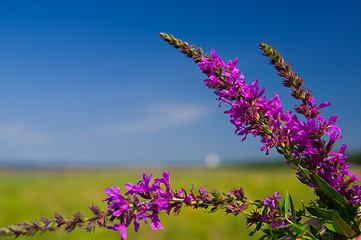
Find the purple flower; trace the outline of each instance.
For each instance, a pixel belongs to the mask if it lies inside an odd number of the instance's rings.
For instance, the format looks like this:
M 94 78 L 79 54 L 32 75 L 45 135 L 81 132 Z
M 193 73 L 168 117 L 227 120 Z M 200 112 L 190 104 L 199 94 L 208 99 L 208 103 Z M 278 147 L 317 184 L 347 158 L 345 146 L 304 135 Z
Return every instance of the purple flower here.
M 129 207 L 123 196 L 120 194 L 118 186 L 114 186 L 113 188 L 106 188 L 105 191 L 110 197 L 103 200 L 103 201 L 107 201 L 109 211 L 113 214 L 111 215 L 116 216 L 120 214 L 125 211 L 129 210 Z
M 241 199 L 241 201 L 244 197 L 244 192 L 242 188 L 236 188 L 232 189 L 227 195 L 226 193 L 226 196 L 230 196 L 232 193 L 237 199 Z
M 190 205 L 192 202 L 192 193 L 187 194 L 185 190 L 184 189 L 180 189 L 178 194 L 175 194 L 179 197 L 183 199 L 184 199 L 184 203 L 188 205 Z M 194 184 L 192 187 L 192 191 L 194 186 Z
M 125 225 L 123 224 L 114 224 L 112 228 L 110 228 L 116 231 L 119 231 L 121 235 L 121 240 L 125 240 L 127 238 L 127 234 Z
M 164 230 L 164 229 L 159 219 L 158 215 L 159 214 L 155 212 L 151 215 L 150 216 L 151 221 L 150 225 L 153 231 L 157 230 L 159 228 L 163 230 Z
M 169 172 L 165 171 L 163 174 L 162 178 L 158 178 L 154 180 L 153 184 L 151 184 L 152 175 L 143 174 L 143 179 L 139 181 L 136 185 L 129 183 L 124 185 L 128 190 L 126 195 L 132 195 L 133 200 L 129 197 L 125 198 L 119 191 L 117 186 L 105 189 L 106 194 L 110 196 L 103 201 L 107 201 L 108 207 L 108 211 L 114 220 L 116 219 L 120 221 L 120 224 L 115 224 L 107 227 L 116 231 L 120 231 L 123 239 L 127 238 L 125 229 L 134 221 L 134 229 L 136 233 L 139 229 L 140 223 L 143 219 L 146 224 L 149 218 L 151 220 L 150 224 L 153 230 L 159 229 L 164 229 L 160 221 L 158 215 L 163 210 L 170 214 L 171 210 L 177 205 L 170 204 L 173 195 L 169 185 Z M 146 200 L 141 202 L 138 197 L 138 196 Z
M 143 180 L 141 180 L 136 184 L 138 185 L 130 184 L 130 183 L 125 185 L 126 188 L 130 190 L 125 194 L 128 195 L 133 195 L 140 194 L 144 196 L 145 197 L 148 192 L 149 194 L 150 190 L 150 186 L 149 186 L 151 178 L 152 178 L 152 174 L 151 173 L 148 177 L 146 174 L 143 174 Z
M 119 188 L 118 186 L 114 186 L 111 188 L 106 188 L 105 191 L 105 193 L 110 197 L 105 199 L 105 200 L 102 201 L 108 201 L 108 203 L 114 200 L 115 199 L 119 198 L 123 198 L 121 194 L 120 193 Z
M 271 224 L 271 226 L 277 229 L 287 225 L 290 223 L 283 221 L 272 221 Z M 288 230 L 291 231 L 291 230 L 292 229 Z
M 171 196 L 171 191 L 169 183 L 169 175 L 170 175 L 168 171 L 164 171 L 163 174 L 163 178 L 158 178 L 154 180 L 154 184 L 152 185 L 152 189 L 155 190 L 158 195 L 164 198 L 170 198 Z M 161 187 L 161 184 L 163 184 L 165 188 L 165 192 Z
M 279 194 L 279 192 L 275 192 L 274 195 L 272 195 L 268 197 L 267 196 L 263 202 L 264 205 L 268 205 L 270 202 L 270 208 L 272 209 L 276 209 L 277 205 L 277 201 L 280 199 L 282 199 L 282 197 L 278 196 Z
M 148 221 L 148 217 L 150 217 L 150 216 L 147 212 L 148 209 L 147 208 L 143 206 L 144 207 L 140 207 L 137 212 L 134 220 L 134 231 L 137 232 L 138 232 L 140 224 L 140 221 L 143 220 L 144 220 L 146 224 Z
M 207 191 L 206 189 L 202 188 L 200 188 L 199 191 L 200 196 L 204 195 Z

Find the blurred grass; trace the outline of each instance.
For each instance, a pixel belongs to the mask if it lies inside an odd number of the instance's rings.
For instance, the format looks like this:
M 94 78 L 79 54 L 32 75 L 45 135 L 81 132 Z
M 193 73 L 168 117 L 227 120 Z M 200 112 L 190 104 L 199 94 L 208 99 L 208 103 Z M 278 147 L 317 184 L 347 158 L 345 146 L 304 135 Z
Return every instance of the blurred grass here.
M 105 211 L 107 206 L 101 201 L 106 197 L 103 189 L 117 184 L 124 194 L 124 183 L 135 183 L 141 179 L 143 172 L 152 173 L 154 177 L 160 177 L 164 169 L 147 169 L 79 170 L 69 169 L 67 170 L 18 171 L 0 170 L 0 226 L 4 226 L 19 223 L 23 221 L 31 221 L 43 217 L 52 217 L 55 211 L 69 217 L 79 210 L 90 216 L 90 212 L 87 208 L 94 203 Z M 184 188 L 189 191 L 194 183 L 196 191 L 201 187 L 211 190 L 215 188 L 223 192 L 227 192 L 234 187 L 243 187 L 246 195 L 250 200 L 262 199 L 278 190 L 283 197 L 288 189 L 295 202 L 296 206 L 301 206 L 301 198 L 306 203 L 314 197 L 311 189 L 303 185 L 296 179 L 294 170 L 286 166 L 276 166 L 240 167 L 233 167 L 216 169 L 188 168 L 181 168 L 167 169 L 170 173 L 171 188 L 176 189 Z M 160 218 L 165 230 L 152 231 L 149 225 L 142 223 L 139 231 L 136 235 L 131 226 L 128 230 L 128 239 L 185 239 L 189 240 L 196 239 L 224 240 L 231 239 L 253 239 L 248 236 L 250 230 L 245 225 L 244 216 L 240 215 L 236 217 L 219 212 L 210 214 L 201 209 L 196 210 L 184 208 L 178 216 L 162 214 Z M 59 230 L 57 233 L 49 232 L 42 234 L 36 234 L 32 239 L 120 239 L 119 232 L 98 228 L 93 234 L 88 234 L 82 228 L 74 230 L 70 235 Z M 358 167 L 351 170 L 355 173 L 361 172 Z M 4 237 L 1 239 L 15 239 L 12 237 Z M 29 239 L 24 236 L 17 239 Z

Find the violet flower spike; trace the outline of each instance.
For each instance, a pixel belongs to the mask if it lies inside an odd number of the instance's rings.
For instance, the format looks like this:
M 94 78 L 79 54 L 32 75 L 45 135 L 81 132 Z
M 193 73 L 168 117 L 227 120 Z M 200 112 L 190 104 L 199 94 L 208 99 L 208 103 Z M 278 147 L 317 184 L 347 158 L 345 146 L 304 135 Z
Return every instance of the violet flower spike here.
M 143 175 L 143 180 L 139 181 L 137 185 L 131 184 L 124 184 L 128 190 L 127 194 L 132 196 L 126 197 L 121 195 L 117 186 L 105 190 L 109 197 L 104 200 L 108 205 L 108 213 L 110 217 L 110 222 L 119 221 L 121 222 L 106 227 L 120 232 L 123 240 L 126 236 L 126 229 L 133 221 L 135 233 L 139 230 L 140 223 L 143 219 L 146 224 L 150 219 L 150 225 L 153 230 L 164 229 L 159 219 L 159 215 L 163 210 L 169 215 L 173 211 L 174 214 L 178 214 L 182 206 L 197 208 L 202 208 L 215 207 L 214 211 L 222 209 L 227 213 L 233 213 L 235 216 L 242 212 L 248 206 L 248 202 L 244 198 L 242 188 L 234 189 L 228 194 L 223 194 L 216 192 L 208 194 L 206 188 L 200 188 L 197 194 L 193 193 L 194 184 L 188 194 L 183 188 L 177 192 L 170 189 L 169 176 L 169 172 L 165 171 L 162 178 L 157 178 L 151 184 L 151 176 Z
M 333 179 L 332 172 L 340 172 L 337 170 L 328 171 L 329 164 L 323 164 L 324 160 L 330 152 L 336 140 L 341 139 L 342 137 L 340 128 L 335 125 L 337 117 L 331 117 L 327 123 L 322 116 L 319 115 L 322 108 L 330 106 L 330 102 L 324 102 L 317 106 L 315 100 L 310 91 L 306 91 L 300 88 L 301 80 L 293 86 L 301 95 L 299 96 L 303 103 L 296 108 L 297 112 L 306 115 L 307 121 L 302 123 L 291 111 L 284 113 L 277 93 L 272 99 L 268 100 L 263 96 L 264 88 L 260 90 L 257 79 L 250 86 L 245 83 L 243 74 L 239 75 L 240 70 L 236 67 L 237 59 L 230 61 L 226 65 L 223 60 L 216 55 L 214 49 L 211 49 L 211 56 L 201 58 L 202 61 L 198 63 L 199 68 L 209 77 L 204 81 L 208 87 L 216 90 L 215 93 L 223 103 L 229 104 L 231 108 L 224 112 L 231 117 L 231 123 L 236 126 L 236 135 L 244 136 L 242 141 L 246 139 L 247 135 L 261 136 L 261 142 L 265 144 L 260 150 L 265 150 L 268 155 L 270 148 L 276 147 L 287 151 L 292 143 L 295 147 L 287 159 L 289 164 L 291 160 L 297 165 L 306 163 L 310 169 L 327 181 L 332 187 L 337 183 L 344 186 L 346 182 L 349 184 L 354 184 L 352 175 L 343 167 L 339 179 Z M 337 190 L 351 203 L 355 203 L 356 195 L 359 195 L 358 187 L 350 187 L 354 189 L 351 192 L 349 187 L 338 187 Z M 328 143 L 321 138 L 325 134 L 329 135 L 329 139 Z M 348 179 L 342 176 L 352 176 Z

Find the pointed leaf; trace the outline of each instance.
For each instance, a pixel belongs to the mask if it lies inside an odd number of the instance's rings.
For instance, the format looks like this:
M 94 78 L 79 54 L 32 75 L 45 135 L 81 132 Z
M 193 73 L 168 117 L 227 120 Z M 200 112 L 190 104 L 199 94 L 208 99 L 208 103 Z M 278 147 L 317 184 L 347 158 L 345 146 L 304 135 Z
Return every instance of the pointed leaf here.
M 266 215 L 268 210 L 268 206 L 265 206 L 262 212 L 262 216 L 265 216 Z
M 313 235 L 317 235 L 318 233 L 318 229 L 312 225 L 309 225 L 310 231 Z
M 293 201 L 291 196 L 289 194 L 290 206 L 291 210 L 292 222 L 295 222 L 296 220 L 296 213 Z
M 349 204 L 343 196 L 333 188 L 323 179 L 319 176 L 317 175 L 313 175 L 314 178 L 317 183 L 321 189 L 325 194 L 329 196 L 341 205 L 345 206 L 349 206 Z
M 259 231 L 260 230 L 262 226 L 262 222 L 258 223 L 256 227 L 256 231 Z
M 291 228 L 293 232 L 298 233 L 303 232 L 307 229 L 307 225 L 306 225 L 299 223 L 298 224 L 294 224 Z
M 336 231 L 333 225 L 331 224 L 333 223 L 330 223 L 326 222 L 325 225 L 326 228 L 331 231 L 336 232 Z
M 302 215 L 305 215 L 306 212 L 305 207 L 303 200 L 301 200 L 302 206 Z
M 254 230 L 250 232 L 249 236 L 253 236 L 256 232 L 260 230 L 262 226 L 262 222 L 261 222 L 257 224 Z
M 307 169 L 300 167 L 300 169 L 302 172 L 304 177 L 307 177 L 305 178 L 310 179 L 310 171 Z
M 257 240 L 263 240 L 268 236 L 264 235 Z
M 291 162 L 295 159 L 294 158 L 291 154 L 284 154 L 285 159 L 289 161 L 290 162 Z
M 333 211 L 331 210 L 320 208 L 319 208 L 315 206 L 313 207 L 306 207 L 307 211 L 313 215 L 314 216 L 327 219 L 331 219 L 332 217 Z
M 280 154 L 284 154 L 284 151 L 283 150 L 276 147 L 277 152 Z
M 285 199 L 283 205 L 283 209 L 285 217 L 287 218 L 288 211 L 289 201 L 289 194 L 287 190 L 286 193 Z
M 289 149 L 291 153 L 293 152 L 295 144 L 293 143 L 295 142 L 291 142 L 290 147 Z
M 217 207 L 213 207 L 208 213 L 213 213 L 217 211 L 219 209 Z
M 349 238 L 352 238 L 356 236 L 356 232 L 352 229 L 350 225 L 347 224 L 341 217 L 335 210 L 332 216 L 332 224 L 337 233 L 341 234 Z

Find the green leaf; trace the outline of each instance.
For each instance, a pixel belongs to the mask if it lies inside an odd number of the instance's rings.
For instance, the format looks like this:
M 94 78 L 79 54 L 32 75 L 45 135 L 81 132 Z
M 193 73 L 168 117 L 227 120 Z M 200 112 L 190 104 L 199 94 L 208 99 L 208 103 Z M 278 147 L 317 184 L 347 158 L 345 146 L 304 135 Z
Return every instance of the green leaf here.
M 285 159 L 291 162 L 294 160 L 293 156 L 290 154 L 284 154 Z
M 278 229 L 288 228 L 293 226 L 293 224 L 291 223 L 286 225 L 280 226 L 279 225 Z
M 213 207 L 208 213 L 213 213 L 217 211 L 219 209 L 217 207 Z
M 325 225 L 326 228 L 331 231 L 336 232 L 336 231 L 333 225 L 331 224 L 333 223 L 330 223 L 326 222 Z
M 283 150 L 276 147 L 277 152 L 280 154 L 284 154 L 284 151 Z
M 333 199 L 339 204 L 345 206 L 349 206 L 349 204 L 343 196 L 333 188 L 323 179 L 319 176 L 315 174 L 316 175 L 313 175 L 314 180 L 315 180 L 323 192 L 327 195 Z
M 318 229 L 312 225 L 309 225 L 310 231 L 313 235 L 317 235 L 318 233 Z
M 295 144 L 294 146 L 294 142 L 291 142 L 289 150 L 291 152 L 293 152 L 294 148 Z
M 310 171 L 309 170 L 302 167 L 300 167 L 300 169 L 302 172 L 304 177 L 308 178 L 309 180 L 310 178 Z
M 306 240 L 314 240 L 315 238 L 314 237 L 304 236 L 303 235 L 303 239 Z
M 293 201 L 291 196 L 289 196 L 290 204 L 291 211 L 292 221 L 295 222 L 296 220 L 296 212 Z
M 262 216 L 265 216 L 266 215 L 268 210 L 268 206 L 265 206 L 262 212 Z
M 305 215 L 306 212 L 305 207 L 303 200 L 301 200 L 302 206 L 302 215 Z
M 307 211 L 314 216 L 326 219 L 331 219 L 332 217 L 333 211 L 331 210 L 320 208 L 315 206 L 313 207 L 306 207 Z
M 54 222 L 51 224 L 51 228 L 53 229 L 56 229 L 57 228 L 57 224 L 58 223 Z
M 291 227 L 292 231 L 292 232 L 296 233 L 300 233 L 306 231 L 307 227 L 308 226 L 300 223 L 296 224 L 295 224 Z
M 284 151 L 283 150 L 276 147 L 277 152 L 280 154 L 284 154 Z
M 45 225 L 45 223 L 43 222 L 37 222 L 37 225 L 40 227 L 44 227 Z
M 256 231 L 259 231 L 260 230 L 262 226 L 262 222 L 258 223 L 256 227 Z
M 287 190 L 286 193 L 285 199 L 283 205 L 283 209 L 285 217 L 287 218 L 288 211 L 289 201 L 289 193 Z
M 350 225 L 345 222 L 338 213 L 337 211 L 334 211 L 332 217 L 332 224 L 336 232 L 345 236 L 349 238 L 352 238 L 356 236 L 356 232 L 352 229 Z
M 268 236 L 264 235 L 257 240 L 263 240 Z
M 269 128 L 269 126 L 265 125 L 264 124 L 263 129 L 264 132 L 269 134 L 272 135 L 272 132 Z
M 254 230 L 250 232 L 249 236 L 253 236 L 256 232 L 260 230 L 262 226 L 262 222 L 261 222 L 257 224 Z

